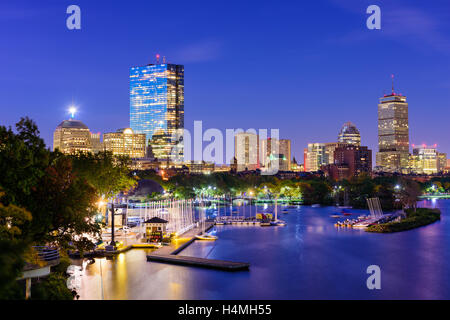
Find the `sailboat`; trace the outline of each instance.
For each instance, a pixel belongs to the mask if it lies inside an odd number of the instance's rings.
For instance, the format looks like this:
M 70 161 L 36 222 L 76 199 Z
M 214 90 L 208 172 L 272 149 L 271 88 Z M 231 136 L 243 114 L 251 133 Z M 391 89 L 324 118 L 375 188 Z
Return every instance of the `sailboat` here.
M 194 237 L 199 240 L 203 240 L 214 241 L 218 239 L 218 237 L 205 233 L 203 233 L 205 231 L 202 231 L 202 233 L 203 234 L 197 235 Z M 206 214 L 204 210 L 203 209 L 201 215 L 202 220 L 201 224 L 202 226 L 202 230 L 206 230 L 205 229 Z
M 217 208 L 218 212 L 218 213 L 215 224 L 218 225 L 225 225 L 226 223 L 222 220 L 220 218 L 220 203 L 219 203 Z M 225 210 L 224 208 L 224 212 L 226 212 Z

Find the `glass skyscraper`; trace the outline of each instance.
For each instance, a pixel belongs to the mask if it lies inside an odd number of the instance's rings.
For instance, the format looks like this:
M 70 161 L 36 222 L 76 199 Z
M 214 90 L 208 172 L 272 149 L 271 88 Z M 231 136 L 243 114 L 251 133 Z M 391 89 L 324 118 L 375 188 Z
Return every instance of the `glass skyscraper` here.
M 151 64 L 144 66 L 132 67 L 130 70 L 130 128 L 136 133 L 142 133 L 146 134 L 147 145 L 151 145 L 155 157 L 160 160 L 172 160 L 183 155 L 182 140 L 182 136 L 180 132 L 184 127 L 184 65 L 164 64 Z M 177 149 L 173 149 L 176 145 Z

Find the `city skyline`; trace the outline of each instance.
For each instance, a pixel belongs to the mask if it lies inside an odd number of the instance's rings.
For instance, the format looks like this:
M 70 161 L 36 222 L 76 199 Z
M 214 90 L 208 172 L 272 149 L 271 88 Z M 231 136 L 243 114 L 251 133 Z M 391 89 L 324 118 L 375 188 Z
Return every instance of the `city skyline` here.
M 40 4 L 41 16 L 14 16 L 11 12 L 21 7 L 20 3 L 4 5 L 4 18 L 0 23 L 16 27 L 16 36 L 7 35 L 11 48 L 7 60 L 12 62 L 6 68 L 12 76 L 2 86 L 5 107 L 4 124 L 13 125 L 22 116 L 28 115 L 36 121 L 48 146 L 52 144 L 52 134 L 57 124 L 68 117 L 67 109 L 73 99 L 77 105 L 80 113 L 76 116 L 94 131 L 107 132 L 128 126 L 128 73 L 130 66 L 154 62 L 156 52 L 167 57 L 168 62 L 186 65 L 186 128 L 192 130 L 193 120 L 203 120 L 205 128 L 280 128 L 280 135 L 292 140 L 292 156 L 301 159 L 304 147 L 309 143 L 317 141 L 334 141 L 341 125 L 350 120 L 361 130 L 362 144 L 377 152 L 377 134 L 376 113 L 378 97 L 390 92 L 389 74 L 395 73 L 398 91 L 407 96 L 410 107 L 410 144 L 437 144 L 440 152 L 450 153 L 450 142 L 445 140 L 442 131 L 449 114 L 448 101 L 450 100 L 446 68 L 448 39 L 443 31 L 449 27 L 443 22 L 433 28 L 432 38 L 425 40 L 421 36 L 418 27 L 406 30 L 411 23 L 407 17 L 416 17 L 420 26 L 427 26 L 426 22 L 438 20 L 446 7 L 441 3 L 431 7 L 414 0 L 403 15 L 393 19 L 395 9 L 402 5 L 399 1 L 383 5 L 383 28 L 378 32 L 365 29 L 365 4 L 344 5 L 338 1 L 324 1 L 332 5 L 324 8 L 314 4 L 283 4 L 282 9 L 265 4 L 257 9 L 248 4 L 242 5 L 240 13 L 232 13 L 238 16 L 246 15 L 257 26 L 262 25 L 261 17 L 271 17 L 281 24 L 273 30 L 265 28 L 267 38 L 261 38 L 261 32 L 252 29 L 244 31 L 244 35 L 258 38 L 248 47 L 235 33 L 246 25 L 240 18 L 234 26 L 220 17 L 220 21 L 227 30 L 220 28 L 192 36 L 209 18 L 199 18 L 199 22 L 188 21 L 182 15 L 179 22 L 186 26 L 183 35 L 176 34 L 176 27 L 167 31 L 173 38 L 166 41 L 146 27 L 136 31 L 133 27 L 143 26 L 139 19 L 131 22 L 119 15 L 121 10 L 133 10 L 139 17 L 148 5 L 138 2 L 133 9 L 112 3 L 109 8 L 117 20 L 108 33 L 100 27 L 107 17 L 101 14 L 101 6 L 84 1 L 79 3 L 85 13 L 96 13 L 96 19 L 86 14 L 82 29 L 77 33 L 57 29 L 59 6 Z M 286 35 L 277 40 L 274 33 L 290 23 L 282 21 L 288 7 L 301 16 L 300 22 L 292 23 L 289 35 L 298 37 L 299 43 L 286 42 Z M 47 36 L 40 35 L 41 44 L 34 41 L 34 31 L 19 26 L 24 22 L 42 22 L 41 27 L 49 31 Z M 56 46 L 58 40 L 61 52 L 58 58 L 43 56 L 39 48 Z M 140 46 L 130 54 L 116 48 L 129 41 Z M 106 37 L 117 36 L 117 44 L 98 42 L 99 32 L 105 32 Z M 26 74 L 29 95 L 21 95 L 22 86 L 17 85 Z M 36 49 L 36 54 L 23 61 L 23 53 L 29 45 Z M 406 34 L 401 41 L 391 35 L 394 27 Z M 194 14 L 192 8 L 182 6 L 175 12 Z M 280 65 L 268 73 L 261 66 L 268 64 Z M 222 9 L 220 4 L 208 4 L 203 10 Z M 83 59 L 78 59 L 80 46 L 84 47 Z M 332 49 L 335 54 L 326 56 L 321 52 Z M 25 73 L 31 66 L 37 73 L 31 74 Z M 314 72 L 319 65 L 323 67 L 320 75 Z M 151 41 L 143 41 L 142 37 L 148 38 L 151 33 Z M 308 40 L 308 50 L 301 45 Z M 379 47 L 386 47 L 388 52 L 381 52 Z M 422 62 L 420 66 L 413 63 L 418 59 Z M 214 40 L 215 31 L 221 40 Z M 156 16 L 156 22 L 166 23 Z M 309 24 L 320 29 L 306 28 Z M 335 26 L 333 33 L 327 26 Z M 42 17 L 47 17 L 49 21 L 41 21 Z
M 450 141 L 447 128 L 450 117 L 450 0 L 416 0 L 218 1 L 108 1 L 8 0 L 0 2 L 0 58 L 2 62 L 0 151 L 0 301 L 74 301 L 141 300 L 151 303 L 141 314 L 169 318 L 199 318 L 274 317 L 303 311 L 296 301 L 443 300 L 450 298 Z M 279 300 L 290 301 L 287 308 Z

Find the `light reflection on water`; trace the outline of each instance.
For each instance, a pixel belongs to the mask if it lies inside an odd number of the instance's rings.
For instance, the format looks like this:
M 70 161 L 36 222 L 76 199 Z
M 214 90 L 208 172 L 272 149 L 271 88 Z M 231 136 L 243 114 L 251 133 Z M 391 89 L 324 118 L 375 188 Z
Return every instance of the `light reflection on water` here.
M 280 217 L 289 224 L 285 227 L 218 226 L 214 229 L 220 240 L 213 242 L 195 242 L 180 254 L 215 259 L 250 262 L 250 271 L 232 273 L 220 271 L 147 262 L 146 255 L 151 249 L 134 249 L 111 259 L 96 259 L 96 263 L 88 266 L 83 276 L 81 294 L 81 299 L 376 299 L 413 299 L 450 298 L 450 224 L 446 221 L 450 213 L 450 200 L 438 200 L 421 202 L 421 206 L 440 207 L 442 211 L 442 220 L 432 225 L 405 232 L 390 234 L 371 234 L 361 230 L 337 229 L 333 226 L 335 219 L 329 216 L 337 210 L 331 207 L 313 208 L 305 206 L 299 211 L 293 209 L 287 214 L 280 213 Z M 368 290 L 366 286 L 366 268 L 373 264 L 380 265 L 382 273 L 382 290 Z M 359 210 L 357 215 L 367 212 Z

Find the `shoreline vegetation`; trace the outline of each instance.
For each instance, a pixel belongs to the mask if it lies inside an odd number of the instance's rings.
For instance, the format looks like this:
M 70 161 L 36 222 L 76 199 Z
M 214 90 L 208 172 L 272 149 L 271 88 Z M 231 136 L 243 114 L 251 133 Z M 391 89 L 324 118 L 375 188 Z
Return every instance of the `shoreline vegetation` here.
M 398 222 L 392 222 L 381 224 L 369 226 L 366 230 L 367 232 L 384 233 L 391 233 L 405 231 L 414 229 L 431 224 L 439 220 L 440 220 L 441 212 L 439 209 L 417 208 L 415 212 L 411 209 L 406 210 L 407 217 Z

